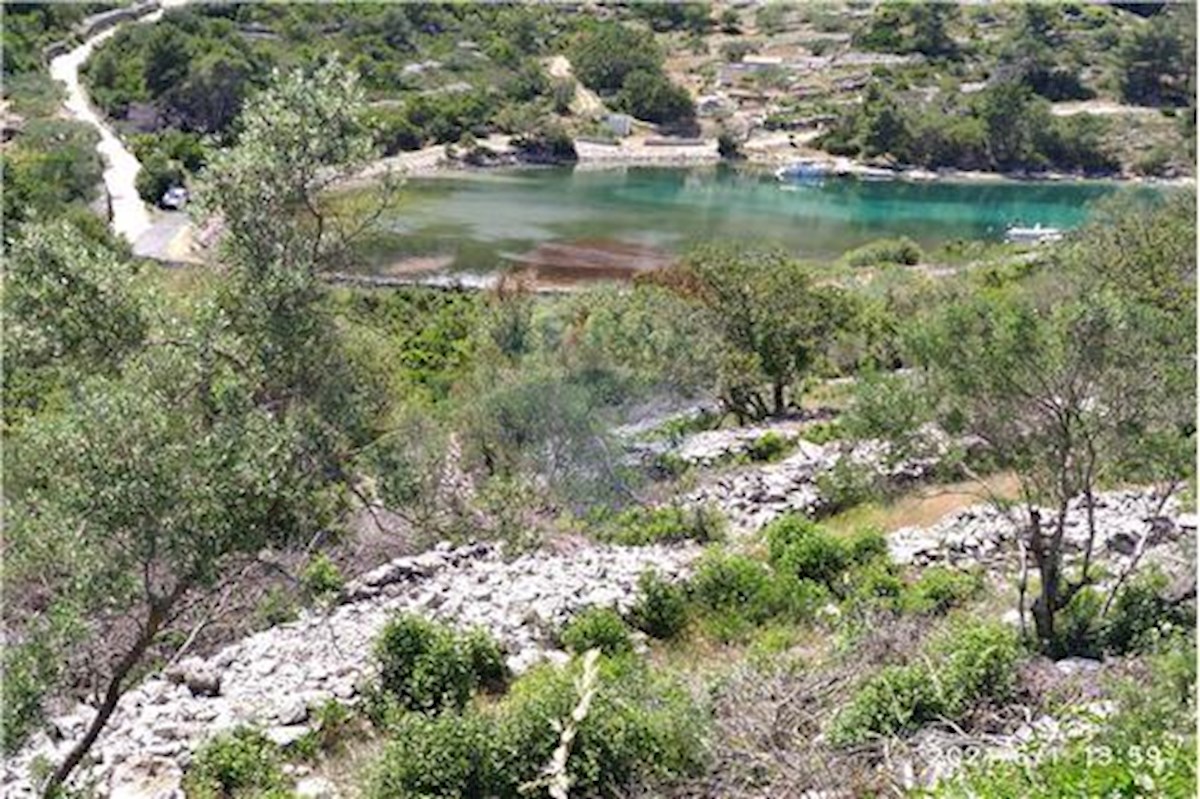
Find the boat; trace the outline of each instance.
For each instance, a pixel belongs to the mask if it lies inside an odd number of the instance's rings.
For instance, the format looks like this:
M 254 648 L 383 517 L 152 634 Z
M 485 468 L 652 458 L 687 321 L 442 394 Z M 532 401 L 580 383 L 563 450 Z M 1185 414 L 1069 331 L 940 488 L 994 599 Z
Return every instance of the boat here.
M 776 179 L 782 182 L 805 182 L 818 181 L 829 175 L 830 169 L 827 163 L 813 159 L 802 159 L 790 163 L 776 170 L 775 175 Z
M 1064 234 L 1061 229 L 1050 227 L 1043 227 L 1040 223 L 1030 227 L 1022 227 L 1015 225 L 1009 226 L 1005 232 L 1005 241 L 1009 243 L 1029 243 L 1036 244 L 1063 240 Z
M 875 167 L 864 167 L 857 172 L 859 179 L 869 181 L 886 181 L 895 179 L 897 175 L 895 171 L 891 169 Z

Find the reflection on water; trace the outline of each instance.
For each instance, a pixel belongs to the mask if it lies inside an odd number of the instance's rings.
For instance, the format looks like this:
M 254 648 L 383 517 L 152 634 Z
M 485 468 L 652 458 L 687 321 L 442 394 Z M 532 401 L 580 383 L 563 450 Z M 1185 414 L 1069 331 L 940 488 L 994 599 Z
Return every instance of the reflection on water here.
M 1013 224 L 1073 227 L 1085 220 L 1089 203 L 1117 189 L 1112 183 L 920 183 L 829 179 L 818 185 L 788 186 L 762 173 L 713 167 L 698 169 L 636 168 L 574 172 L 568 169 L 537 169 L 410 180 L 404 188 L 410 199 L 387 225 L 392 234 L 384 251 L 376 253 L 376 262 L 391 262 L 413 256 L 450 256 L 454 270 L 490 271 L 527 258 L 531 252 L 571 252 L 573 241 L 609 241 L 614 252 L 626 245 L 672 253 L 697 240 L 716 237 L 779 245 L 805 259 L 829 259 L 875 238 L 906 235 L 929 247 L 949 239 L 1000 239 L 1006 227 Z

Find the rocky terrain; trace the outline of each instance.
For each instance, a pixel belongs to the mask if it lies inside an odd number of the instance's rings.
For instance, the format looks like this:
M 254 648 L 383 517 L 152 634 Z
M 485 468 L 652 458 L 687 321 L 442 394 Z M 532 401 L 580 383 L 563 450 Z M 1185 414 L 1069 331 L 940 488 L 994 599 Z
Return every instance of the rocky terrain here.
M 370 652 L 373 639 L 393 613 L 409 611 L 465 627 L 480 626 L 495 636 L 507 652 L 509 668 L 519 673 L 543 658 L 566 660 L 566 654 L 554 648 L 553 633 L 575 612 L 590 605 L 628 607 L 639 575 L 650 567 L 671 578 L 684 578 L 698 548 L 630 548 L 599 546 L 566 555 L 531 554 L 506 563 L 497 548 L 483 544 L 453 549 L 445 546 L 418 556 L 397 559 L 362 576 L 346 587 L 339 606 L 327 612 L 314 612 L 240 641 L 204 661 L 192 657 L 128 692 L 92 752 L 97 762 L 78 782 L 95 782 L 101 795 L 123 798 L 173 796 L 191 751 L 206 738 L 240 724 L 262 726 L 272 740 L 285 745 L 306 734 L 309 710 L 330 699 L 353 705 L 372 668 Z M 34 796 L 30 768 L 39 756 L 57 763 L 83 734 L 95 711 L 81 704 L 74 713 L 52 720 L 53 737 L 43 734 L 5 764 L 2 794 L 7 797 Z
M 371 669 L 371 641 L 392 614 L 406 610 L 464 627 L 480 626 L 493 633 L 505 649 L 509 667 L 517 674 L 540 660 L 564 661 L 567 655 L 555 647 L 554 633 L 574 612 L 593 605 L 627 608 L 634 598 L 637 577 L 650 567 L 673 579 L 685 578 L 700 548 L 590 546 L 565 554 L 535 553 L 506 562 L 495 546 L 480 544 L 453 549 L 446 544 L 421 555 L 393 560 L 349 583 L 333 607 L 254 635 L 204 660 L 192 657 L 143 683 L 123 697 L 115 717 L 93 751 L 97 761 L 83 777 L 114 798 L 178 796 L 178 782 L 194 748 L 207 737 L 240 724 L 263 726 L 270 738 L 284 745 L 305 735 L 310 711 L 330 698 L 353 706 Z M 1187 572 L 1187 547 L 1194 546 L 1197 520 L 1170 502 L 1162 507 L 1149 492 L 1123 491 L 1099 496 L 1097 557 L 1118 571 L 1142 544 L 1144 559 Z M 987 504 L 958 511 L 930 528 L 898 530 L 889 537 L 890 555 L 899 563 L 919 566 L 942 563 L 1004 571 L 1014 563 L 1016 527 L 1006 516 Z M 82 704 L 74 713 L 52 720 L 52 735 L 40 734 L 22 753 L 5 763 L 4 796 L 33 796 L 29 770 L 37 757 L 59 760 L 83 732 L 93 712 Z M 762 486 L 793 479 L 780 499 L 740 500 L 756 520 L 800 506 L 802 477 L 822 463 L 823 448 L 804 445 L 785 461 L 739 472 L 742 486 L 756 478 Z M 1071 508 L 1067 526 L 1068 547 L 1079 553 L 1086 537 L 1086 514 L 1078 504 Z M 1059 734 L 1061 725 L 1051 718 L 1031 721 L 1025 735 Z M 1009 748 L 1020 741 L 1005 739 L 996 745 Z

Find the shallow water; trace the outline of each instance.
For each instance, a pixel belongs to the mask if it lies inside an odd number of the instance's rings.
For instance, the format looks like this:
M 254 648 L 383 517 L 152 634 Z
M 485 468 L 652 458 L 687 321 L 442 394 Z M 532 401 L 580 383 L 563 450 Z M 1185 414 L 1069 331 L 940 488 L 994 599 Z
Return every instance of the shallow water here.
M 541 244 L 568 244 L 603 249 L 605 245 L 646 245 L 674 253 L 704 238 L 739 239 L 760 244 L 778 244 L 804 259 L 828 259 L 876 238 L 906 235 L 929 247 L 954 239 L 1001 240 L 1005 227 L 1014 224 L 1072 228 L 1086 220 L 1090 203 L 1117 190 L 1117 184 L 1094 182 L 1045 183 L 871 182 L 854 179 L 829 179 L 818 185 L 784 185 L 762 172 L 709 167 L 700 169 L 640 168 L 598 170 L 534 169 L 412 179 L 405 186 L 406 201 L 386 225 L 395 235 L 373 261 L 390 264 L 415 255 L 450 256 L 452 270 L 489 271 L 521 260 Z

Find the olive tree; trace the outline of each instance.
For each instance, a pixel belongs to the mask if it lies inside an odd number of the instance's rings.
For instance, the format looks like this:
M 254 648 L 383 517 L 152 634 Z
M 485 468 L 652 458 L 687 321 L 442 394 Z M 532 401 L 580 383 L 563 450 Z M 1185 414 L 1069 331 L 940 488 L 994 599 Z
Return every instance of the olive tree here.
M 1148 270 L 1158 288 L 1148 291 L 1140 281 L 1123 282 L 1099 267 L 1106 252 L 1085 245 L 1069 253 L 1062 272 L 1038 275 L 1022 284 L 972 295 L 950 304 L 919 324 L 910 345 L 945 428 L 977 436 L 987 443 L 996 468 L 1012 470 L 1020 482 L 1021 542 L 1038 573 L 1038 594 L 1031 606 L 1037 640 L 1050 652 L 1059 648 L 1056 616 L 1080 590 L 1094 583 L 1095 494 L 1103 485 L 1132 480 L 1159 485 L 1164 499 L 1189 475 L 1194 447 L 1195 372 L 1194 311 L 1146 301 L 1163 290 L 1172 297 L 1194 278 L 1194 253 L 1191 262 L 1192 275 L 1168 288 L 1171 277 L 1187 274 L 1188 264 L 1167 264 Z M 1071 502 L 1081 502 L 1087 516 L 1087 538 L 1079 568 L 1068 574 L 1064 561 L 1067 514 Z M 1151 238 L 1141 250 L 1139 263 L 1178 257 L 1173 246 Z M 1024 580 L 1021 612 L 1024 619 Z
M 805 267 L 778 250 L 749 249 L 723 244 L 710 244 L 692 250 L 677 269 L 663 279 L 700 303 L 730 349 L 722 369 L 722 394 L 727 408 L 741 418 L 757 419 L 786 413 L 790 405 L 789 390 L 818 365 L 832 344 L 834 333 L 846 324 L 852 312 L 841 290 L 817 284 Z M 769 395 L 764 396 L 761 389 L 764 383 L 769 387 Z
M 203 206 L 220 214 L 224 227 L 224 277 L 217 291 L 187 298 L 154 320 L 140 313 L 149 303 L 94 287 L 125 287 L 123 265 L 107 276 L 78 249 L 62 248 L 63 274 L 82 277 L 57 290 L 29 266 L 10 307 L 17 317 L 8 323 L 42 333 L 46 360 L 80 359 L 80 379 L 69 404 L 38 413 L 12 432 L 6 481 L 6 587 L 26 586 L 42 600 L 42 617 L 75 619 L 70 631 L 109 646 L 97 715 L 42 788 L 47 796 L 57 793 L 93 746 L 146 654 L 189 603 L 200 602 L 263 549 L 287 549 L 309 540 L 334 519 L 353 483 L 352 462 L 356 451 L 375 434 L 375 413 L 386 400 L 369 370 L 342 342 L 339 328 L 326 310 L 316 272 L 341 245 L 330 240 L 318 193 L 365 156 L 361 94 L 342 68 L 329 64 L 310 74 L 279 75 L 256 101 L 238 143 L 212 162 Z M 28 723 L 36 702 L 25 696 L 17 722 Z M 37 618 L 21 633 L 32 647 L 38 639 Z M 13 741 L 5 713 L 5 745 Z M 22 674 L 38 672 L 37 658 Z

